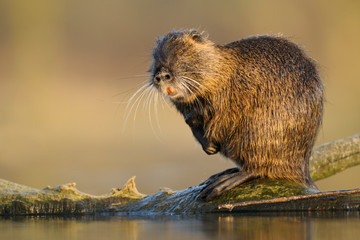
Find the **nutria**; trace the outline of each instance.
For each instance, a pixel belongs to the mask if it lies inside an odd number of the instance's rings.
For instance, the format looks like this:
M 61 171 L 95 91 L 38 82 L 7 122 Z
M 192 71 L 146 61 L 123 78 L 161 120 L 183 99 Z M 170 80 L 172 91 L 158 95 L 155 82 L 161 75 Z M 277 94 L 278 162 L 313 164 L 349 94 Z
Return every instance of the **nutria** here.
M 153 53 L 153 63 L 150 70 L 151 74 L 150 84 L 167 97 L 183 116 L 206 153 L 213 154 L 219 152 L 233 161 L 238 168 L 228 170 L 213 176 L 207 181 L 200 197 L 206 200 L 210 200 L 228 190 L 254 178 L 264 178 L 289 179 L 310 188 L 316 188 L 309 174 L 309 159 L 323 114 L 323 87 L 314 62 L 306 53 L 295 44 L 280 36 L 253 36 L 224 45 L 218 45 L 209 40 L 205 35 L 194 30 L 172 31 L 157 40 Z

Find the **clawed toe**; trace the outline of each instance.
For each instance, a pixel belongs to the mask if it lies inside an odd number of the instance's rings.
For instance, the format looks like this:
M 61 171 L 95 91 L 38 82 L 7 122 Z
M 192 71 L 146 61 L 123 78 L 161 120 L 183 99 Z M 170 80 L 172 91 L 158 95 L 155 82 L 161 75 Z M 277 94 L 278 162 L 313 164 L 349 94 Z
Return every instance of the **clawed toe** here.
M 232 169 L 227 169 L 223 171 L 210 176 L 209 178 L 200 184 L 201 185 L 205 185 L 207 186 L 211 184 L 212 183 L 221 176 L 226 175 L 227 175 L 238 172 L 241 170 L 238 168 L 230 168 Z
M 214 147 L 209 147 L 203 150 L 209 155 L 212 155 L 217 153 L 219 151 Z

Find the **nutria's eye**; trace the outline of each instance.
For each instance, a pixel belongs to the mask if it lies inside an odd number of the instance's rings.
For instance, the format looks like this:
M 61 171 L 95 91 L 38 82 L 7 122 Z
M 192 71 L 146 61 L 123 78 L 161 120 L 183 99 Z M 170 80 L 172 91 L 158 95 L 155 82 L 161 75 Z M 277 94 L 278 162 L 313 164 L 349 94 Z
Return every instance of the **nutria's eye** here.
M 181 49 L 178 54 L 179 56 L 184 55 L 182 54 L 186 51 L 183 49 Z

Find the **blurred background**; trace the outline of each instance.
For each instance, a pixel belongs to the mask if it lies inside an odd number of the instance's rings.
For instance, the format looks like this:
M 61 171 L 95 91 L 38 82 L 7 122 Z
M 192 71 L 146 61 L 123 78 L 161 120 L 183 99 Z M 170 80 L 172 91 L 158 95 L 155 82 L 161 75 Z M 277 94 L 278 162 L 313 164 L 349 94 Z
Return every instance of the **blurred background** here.
M 212 174 L 233 166 L 231 162 L 217 155 L 208 157 L 196 142 L 181 116 L 164 103 L 158 103 L 156 109 L 154 100 L 143 98 L 140 104 L 126 110 L 127 101 L 147 79 L 147 71 L 151 63 L 151 52 L 155 39 L 173 29 L 196 28 L 207 31 L 212 41 L 223 44 L 251 35 L 281 33 L 302 46 L 319 64 L 322 78 L 326 88 L 325 114 L 322 128 L 318 136 L 317 145 L 352 135 L 360 131 L 360 2 L 356 0 L 330 1 L 249 0 L 209 1 L 123 0 L 94 1 L 90 0 L 34 0 L 30 1 L 0 0 L 0 178 L 39 188 L 72 182 L 76 182 L 79 189 L 91 194 L 102 194 L 110 191 L 112 187 L 120 187 L 135 174 L 138 190 L 148 194 L 157 192 L 160 186 L 178 190 L 197 184 Z M 360 167 L 354 167 L 328 179 L 316 182 L 321 190 L 354 188 L 360 187 Z

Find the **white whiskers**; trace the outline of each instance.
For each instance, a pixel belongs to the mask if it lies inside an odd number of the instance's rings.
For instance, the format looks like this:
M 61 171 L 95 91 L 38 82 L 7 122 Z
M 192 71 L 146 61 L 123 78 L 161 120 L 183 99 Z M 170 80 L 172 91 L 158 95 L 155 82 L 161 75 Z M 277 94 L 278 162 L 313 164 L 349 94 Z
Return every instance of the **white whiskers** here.
M 164 102 L 170 108 L 171 108 L 167 102 L 163 94 L 159 93 L 157 89 L 152 85 L 154 84 L 150 82 L 146 82 L 131 96 L 127 102 L 125 109 L 125 113 L 123 129 L 123 134 L 126 129 L 131 115 L 134 122 L 135 121 L 139 112 L 140 107 L 142 104 L 142 110 L 147 113 L 148 120 L 151 128 L 156 138 L 160 141 L 159 132 L 161 136 L 162 134 L 158 108 L 161 103 L 163 109 L 164 107 Z
M 137 103 L 140 103 L 140 102 L 143 97 L 151 88 L 151 84 L 148 82 L 147 82 L 134 93 L 129 99 L 126 106 L 125 111 L 126 112 L 125 119 L 125 126 L 126 124 L 130 114 Z M 133 103 L 133 101 L 135 97 L 137 97 L 135 101 Z M 136 117 L 136 113 L 135 112 L 135 116 L 134 121 Z M 136 111 L 137 111 L 138 107 L 136 107 Z M 136 105 L 138 106 L 140 104 Z
M 201 91 L 201 90 L 198 86 L 194 86 L 191 82 L 185 81 L 180 81 L 179 83 L 188 91 L 190 95 L 194 96 L 195 101 L 194 104 L 198 106 L 198 108 L 202 109 L 203 107 L 203 105 L 200 100 L 196 95 L 192 89 L 191 91 L 191 87 L 192 87 L 199 91 L 200 93 Z
M 164 105 L 166 105 L 171 109 L 175 109 L 167 103 L 171 96 L 167 96 L 163 94 L 157 90 L 152 82 L 147 81 L 140 86 L 129 99 L 126 104 L 123 131 L 124 132 L 127 126 L 131 114 L 134 122 L 138 115 L 141 104 L 144 112 L 147 112 L 147 116 L 149 121 L 150 126 L 155 136 L 160 140 L 159 133 L 162 135 L 158 108 L 161 103 L 162 109 L 164 109 Z M 177 74 L 174 79 L 174 87 L 184 92 L 183 93 L 184 97 L 188 98 L 193 99 L 192 105 L 196 108 L 200 109 L 204 109 L 203 100 L 200 96 L 205 92 L 203 91 L 209 91 L 208 87 L 206 86 L 200 81 L 202 79 L 197 80 L 194 76 L 194 74 L 200 74 L 219 75 L 215 74 L 203 72 L 183 72 Z M 132 77 L 138 77 L 147 76 L 149 75 L 136 75 Z

